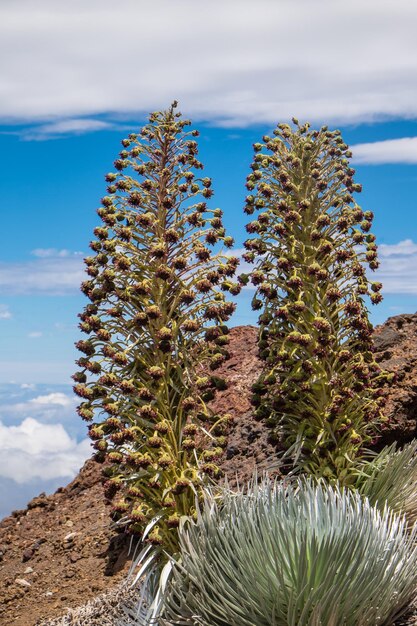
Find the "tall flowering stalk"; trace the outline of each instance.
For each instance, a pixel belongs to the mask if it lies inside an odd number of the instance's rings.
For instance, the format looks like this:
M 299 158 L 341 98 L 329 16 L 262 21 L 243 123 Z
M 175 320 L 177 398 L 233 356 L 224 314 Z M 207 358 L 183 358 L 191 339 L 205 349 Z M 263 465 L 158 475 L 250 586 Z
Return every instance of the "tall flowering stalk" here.
M 240 277 L 241 284 L 252 283 L 257 289 L 252 303 L 254 310 L 261 310 L 259 345 L 265 364 L 263 373 L 255 386 L 253 399 L 259 418 L 266 419 L 275 436 L 292 457 L 297 467 L 321 476 L 336 477 L 343 481 L 349 481 L 351 463 L 376 435 L 377 424 L 384 419 L 381 412 L 384 403 L 382 383 L 385 379 L 372 354 L 371 326 L 364 298 L 368 295 L 374 305 L 382 300 L 380 283 L 367 281 L 365 266 L 373 270 L 378 269 L 377 250 L 374 235 L 370 233 L 373 214 L 360 208 L 351 194 L 362 190 L 353 180 L 354 171 L 349 164 L 350 153 L 339 131 L 331 131 L 324 127 L 317 131 L 294 120 L 295 128 L 280 123 L 272 137 L 265 136 L 262 143 L 254 144 L 255 155 L 247 181 L 246 213 L 259 212 L 255 220 L 247 225 L 247 231 L 254 236 L 245 242 L 245 260 L 255 264 L 252 273 Z
M 80 328 L 89 337 L 78 342 L 77 347 L 83 354 L 78 360 L 79 371 L 74 375 L 76 393 L 83 399 L 77 411 L 90 424 L 89 433 L 101 459 L 109 462 L 105 489 L 108 497 L 115 497 L 114 512 L 129 517 L 133 531 L 141 532 L 150 521 L 155 524 L 147 540 L 172 551 L 176 549 L 176 532 L 181 516 L 192 514 L 202 485 L 208 477 L 217 477 L 221 474 L 216 462 L 225 447 L 229 417 L 212 415 L 206 405 L 220 379 L 210 374 L 227 358 L 228 330 L 225 324 L 236 306 L 226 300 L 225 292 L 238 293 L 241 287 L 232 280 L 239 260 L 231 256 L 214 254 L 212 247 L 219 243 L 232 248 L 233 240 L 225 234 L 221 210 L 208 208 L 206 201 L 213 195 L 210 178 L 195 175 L 203 166 L 197 159 L 196 130 L 187 131 L 190 122 L 181 118 L 174 103 L 168 111 L 153 113 L 139 135 L 132 134 L 122 142 L 124 148 L 114 164 L 116 171 L 107 175 L 108 191 L 98 212 L 103 224 L 94 230 L 96 238 L 90 245 L 95 254 L 85 259 L 90 279 L 83 283 L 82 290 L 90 300 L 81 316 Z

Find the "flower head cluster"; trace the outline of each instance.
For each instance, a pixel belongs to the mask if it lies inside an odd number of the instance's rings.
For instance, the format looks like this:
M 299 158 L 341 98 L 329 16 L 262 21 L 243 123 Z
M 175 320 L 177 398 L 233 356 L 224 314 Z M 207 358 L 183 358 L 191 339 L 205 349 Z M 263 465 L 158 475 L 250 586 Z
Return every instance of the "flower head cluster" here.
M 95 238 L 89 245 L 95 254 L 85 259 L 89 278 L 81 286 L 89 301 L 81 315 L 80 329 L 88 336 L 76 343 L 80 352 L 74 390 L 82 400 L 78 410 L 81 417 L 90 423 L 89 433 L 101 459 L 109 461 L 105 486 L 107 496 L 116 498 L 113 510 L 131 518 L 133 530 L 140 531 L 149 520 L 161 517 L 149 537 L 150 542 L 169 544 L 170 530 L 176 527 L 181 516 L 193 510 L 196 492 L 206 477 L 221 474 L 216 462 L 223 452 L 227 424 L 212 417 L 205 404 L 216 388 L 216 377 L 208 375 L 201 385 L 201 369 L 216 370 L 227 358 L 228 329 L 225 324 L 236 306 L 225 298 L 227 293 L 238 294 L 240 285 L 232 280 L 239 261 L 232 256 L 216 253 L 214 246 L 233 247 L 233 240 L 225 234 L 221 209 L 210 209 L 207 202 L 213 194 L 210 178 L 198 176 L 203 164 L 198 160 L 197 131 L 188 129 L 190 122 L 181 118 L 175 103 L 168 111 L 154 113 L 139 134 L 132 134 L 122 142 L 123 147 L 111 173 L 107 174 L 107 192 L 97 212 L 103 223 L 94 230 Z M 207 447 L 211 451 L 210 462 L 206 462 Z M 208 438 L 206 433 L 215 428 L 216 434 Z
M 354 182 L 355 171 L 349 165 L 350 152 L 339 131 L 330 131 L 326 126 L 317 131 L 294 120 L 295 128 L 283 123 L 277 127 L 273 137 L 265 136 L 263 142 L 254 145 L 255 154 L 246 185 L 250 193 L 246 198 L 245 213 L 257 217 L 246 226 L 251 236 L 245 243 L 244 260 L 254 264 L 252 273 L 239 277 L 242 284 L 252 283 L 256 288 L 252 307 L 260 312 L 260 353 L 265 362 L 264 372 L 255 387 L 253 399 L 259 418 L 265 419 L 284 448 L 292 451 L 298 466 L 322 475 L 346 479 L 349 463 L 376 434 L 376 425 L 381 422 L 384 399 L 381 387 L 384 377 L 372 354 L 371 328 L 364 297 L 377 304 L 381 299 L 381 284 L 368 282 L 365 266 L 373 270 L 378 269 L 377 248 L 371 229 L 373 214 L 358 207 L 353 194 L 361 191 L 361 186 Z

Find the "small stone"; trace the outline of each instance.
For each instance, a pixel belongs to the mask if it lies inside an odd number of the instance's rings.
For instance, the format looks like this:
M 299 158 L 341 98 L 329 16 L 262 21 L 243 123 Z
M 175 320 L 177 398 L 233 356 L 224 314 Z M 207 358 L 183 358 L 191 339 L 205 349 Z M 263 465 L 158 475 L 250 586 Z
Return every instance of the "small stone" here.
M 73 532 L 75 533 L 71 533 L 65 536 L 63 540 L 63 545 L 64 549 L 68 550 L 73 548 L 74 546 L 74 539 L 77 535 L 79 533 Z
M 73 533 L 70 533 L 64 537 L 64 541 L 66 542 L 73 541 L 75 537 L 79 533 L 75 532 L 71 532 Z
M 72 520 L 68 520 L 65 522 L 65 526 L 69 527 L 73 527 L 74 523 Z
M 15 581 L 15 583 L 23 587 L 30 587 L 31 585 L 32 584 L 22 578 L 17 578 Z
M 48 597 L 52 597 L 53 595 L 54 594 L 50 591 L 46 591 L 48 592 L 45 592 L 45 596 Z
M 32 548 L 28 548 L 24 550 L 22 557 L 22 561 L 25 562 L 26 562 L 32 558 L 34 554 L 34 550 Z
M 27 567 L 24 572 L 24 574 L 30 574 L 34 572 L 32 571 L 34 571 L 32 567 Z

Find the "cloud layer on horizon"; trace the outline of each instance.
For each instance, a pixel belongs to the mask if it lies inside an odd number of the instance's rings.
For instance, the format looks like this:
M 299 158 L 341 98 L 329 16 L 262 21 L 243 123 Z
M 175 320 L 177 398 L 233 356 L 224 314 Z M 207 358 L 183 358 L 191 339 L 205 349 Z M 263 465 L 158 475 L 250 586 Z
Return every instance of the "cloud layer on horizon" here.
M 1 82 L 0 119 L 7 123 L 39 123 L 39 135 L 102 129 L 110 122 L 90 118 L 96 115 L 108 115 L 114 121 L 166 106 L 176 97 L 187 113 L 197 118 L 228 126 L 275 122 L 292 116 L 329 123 L 349 123 L 391 117 L 417 117 L 417 40 L 415 36 L 417 5 L 406 0 L 397 0 L 395 7 L 387 0 L 352 1 L 348 3 L 336 3 L 331 0 L 282 0 L 276 3 L 269 0 L 212 0 L 209 4 L 192 0 L 121 1 L 116 5 L 108 0 L 75 1 L 65 4 L 42 0 L 35 4 L 29 0 L 3 3 L 0 9 L 0 48 Z
M 0 477 L 9 478 L 20 484 L 27 483 L 34 479 L 48 480 L 58 478 L 71 478 L 79 469 L 82 464 L 91 454 L 90 442 L 86 439 L 79 443 L 70 437 L 62 424 L 44 424 L 31 417 L 27 417 L 18 425 L 7 426 L 0 422 L 0 452 L 2 461 L 0 465 Z

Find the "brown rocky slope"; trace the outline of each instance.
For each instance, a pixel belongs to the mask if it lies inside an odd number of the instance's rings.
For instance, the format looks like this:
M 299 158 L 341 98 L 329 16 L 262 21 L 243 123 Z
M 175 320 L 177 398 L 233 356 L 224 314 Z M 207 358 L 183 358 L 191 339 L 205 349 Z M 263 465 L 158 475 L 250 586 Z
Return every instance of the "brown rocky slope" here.
M 114 586 L 124 577 L 129 565 L 129 539 L 114 531 L 109 515 L 109 507 L 104 503 L 100 481 L 100 466 L 89 460 L 70 484 L 49 496 L 42 495 L 33 499 L 25 510 L 17 511 L 0 522 L 0 625 L 5 626 L 34 626 L 49 618 L 60 615 L 69 607 L 76 607 Z M 227 390 L 218 393 L 212 408 L 234 414 L 235 420 L 222 466 L 231 480 L 238 476 L 242 481 L 250 476 L 255 465 L 265 465 L 274 454 L 273 448 L 268 442 L 265 428 L 253 419 L 249 400 L 251 384 L 256 380 L 260 367 L 256 346 L 256 328 L 247 326 L 231 329 L 231 357 L 223 367 L 223 373 L 229 384 Z M 417 314 L 395 316 L 375 330 L 375 344 L 378 360 L 386 369 L 397 372 L 397 381 L 387 400 L 387 411 L 392 420 L 384 434 L 384 442 L 408 441 L 417 435 Z

